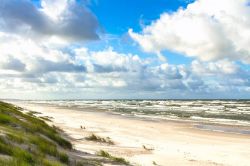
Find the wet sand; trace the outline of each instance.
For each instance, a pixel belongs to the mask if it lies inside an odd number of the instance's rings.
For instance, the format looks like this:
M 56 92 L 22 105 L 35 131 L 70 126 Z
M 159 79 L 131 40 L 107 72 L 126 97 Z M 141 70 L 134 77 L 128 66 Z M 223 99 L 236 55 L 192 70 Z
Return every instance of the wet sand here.
M 228 165 L 250 165 L 250 140 L 249 127 L 219 126 L 219 129 L 223 128 L 232 129 L 228 131 L 230 132 L 210 131 L 212 126 L 206 127 L 206 125 L 189 122 L 171 121 L 159 121 L 125 117 L 120 115 L 115 115 L 105 112 L 95 111 L 88 109 L 76 110 L 64 107 L 55 107 L 43 104 L 32 104 L 19 102 L 14 103 L 26 109 L 42 113 L 37 116 L 48 116 L 52 118 L 50 123 L 64 130 L 66 134 L 70 137 L 73 144 L 76 149 L 93 154 L 102 149 L 107 151 L 116 156 L 121 156 L 128 160 L 133 164 L 138 165 L 148 166 L 156 164 L 164 166 L 171 165 Z M 93 133 L 102 137 L 109 137 L 114 141 L 115 145 L 110 145 L 86 140 L 85 138 Z M 233 133 L 231 131 L 236 131 L 238 130 L 247 132 L 245 134 Z

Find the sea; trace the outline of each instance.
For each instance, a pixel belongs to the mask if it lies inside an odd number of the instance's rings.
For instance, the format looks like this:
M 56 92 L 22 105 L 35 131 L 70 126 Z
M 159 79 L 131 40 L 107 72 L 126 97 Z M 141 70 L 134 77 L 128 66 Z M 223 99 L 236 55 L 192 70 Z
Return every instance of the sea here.
M 250 100 L 43 100 L 37 101 L 25 101 L 34 104 L 44 104 L 59 107 L 65 107 L 73 109 L 81 110 L 100 111 L 119 115 L 128 117 L 132 117 L 151 120 L 177 120 L 186 121 L 214 123 L 238 125 L 250 126 Z

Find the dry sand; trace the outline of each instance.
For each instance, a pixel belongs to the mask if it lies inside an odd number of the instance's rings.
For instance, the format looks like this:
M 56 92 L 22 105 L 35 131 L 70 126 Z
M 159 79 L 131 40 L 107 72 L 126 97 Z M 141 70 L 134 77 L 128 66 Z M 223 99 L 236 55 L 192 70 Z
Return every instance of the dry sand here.
M 153 162 L 160 166 L 193 165 L 205 166 L 208 165 L 218 165 L 245 166 L 250 165 L 250 135 L 235 134 L 201 130 L 194 127 L 195 123 L 172 121 L 154 121 L 130 118 L 99 111 L 95 111 L 87 109 L 81 111 L 68 108 L 59 108 L 47 105 L 20 103 L 14 103 L 29 110 L 40 112 L 42 116 L 48 116 L 53 117 L 52 123 L 62 129 L 72 138 L 72 142 L 77 150 L 79 150 L 91 153 L 95 153 L 101 149 L 105 150 L 114 155 L 124 157 L 132 163 L 136 165 L 149 166 L 154 165 Z M 102 137 L 110 137 L 115 143 L 115 145 L 109 145 L 85 140 L 86 137 L 93 133 Z M 144 146 L 152 150 L 148 150 L 142 147 Z M 85 129 L 81 129 L 80 125 L 86 128 Z

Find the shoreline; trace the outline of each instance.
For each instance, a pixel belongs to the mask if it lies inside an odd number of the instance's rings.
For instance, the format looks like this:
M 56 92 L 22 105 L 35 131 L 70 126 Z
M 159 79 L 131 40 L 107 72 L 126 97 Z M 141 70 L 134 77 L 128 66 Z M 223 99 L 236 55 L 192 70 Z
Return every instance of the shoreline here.
M 110 114 L 117 115 L 125 117 L 132 118 L 147 120 L 160 121 L 172 121 L 182 123 L 182 122 L 187 123 L 193 123 L 219 125 L 245 127 L 250 127 L 250 119 L 248 120 L 237 116 L 238 114 L 235 115 L 235 110 L 230 113 L 236 117 L 228 117 L 227 114 L 222 113 L 220 116 L 211 117 L 207 116 L 197 116 L 196 114 L 198 110 L 194 106 L 193 109 L 197 111 L 193 111 L 194 115 L 193 116 L 191 111 L 187 111 L 189 115 L 187 117 L 185 114 L 186 111 L 183 111 L 184 115 L 179 116 L 178 114 L 162 116 L 159 116 L 159 114 L 140 114 L 141 110 L 137 113 L 133 112 L 126 112 L 120 111 L 122 112 L 113 111 L 112 109 L 117 107 L 115 105 L 111 107 L 104 103 L 104 108 L 97 105 L 101 103 L 99 103 L 95 100 L 84 100 L 84 102 L 89 101 L 95 103 L 85 103 L 85 105 L 79 105 L 71 103 L 67 103 L 72 100 L 66 100 L 65 99 L 66 104 L 62 103 L 64 100 L 57 100 L 61 103 L 52 103 L 48 101 L 47 103 L 43 101 L 41 102 L 27 101 L 25 100 L 21 101 L 15 100 L 12 102 L 26 102 L 31 104 L 35 104 L 53 107 L 57 108 L 71 109 L 78 110 L 82 110 L 86 111 L 88 109 L 92 111 L 105 112 Z M 248 110 L 240 110 L 245 108 L 247 103 L 243 103 L 243 104 L 236 106 L 239 110 L 241 114 L 246 112 Z M 226 108 L 235 108 L 231 104 L 233 103 L 228 103 L 223 106 Z M 223 103 L 220 103 L 218 105 L 217 100 L 212 100 L 215 107 Z M 196 105 L 200 106 L 199 103 L 193 104 L 188 104 L 184 105 L 190 107 Z M 167 105 L 163 106 L 173 106 L 177 105 L 180 107 L 179 103 L 173 104 L 167 103 L 171 105 Z M 202 111 L 211 111 L 210 108 Z M 156 107 L 151 108 L 147 107 L 147 109 L 155 109 Z M 110 100 L 99 100 L 102 101 L 112 101 Z M 221 112 L 221 107 L 220 107 L 218 111 Z M 191 100 L 182 100 L 185 101 L 193 101 Z M 140 109 L 140 106 L 135 109 Z M 174 111 L 179 112 L 179 109 Z M 229 101 L 227 100 L 220 100 L 223 101 Z M 127 108 L 130 109 L 134 106 Z M 238 101 L 237 99 L 232 101 Z M 165 111 L 169 113 L 169 110 Z M 244 115 L 248 117 L 248 114 Z M 156 99 L 152 101 L 157 101 Z M 209 99 L 205 101 L 210 101 Z M 210 107 L 210 105 L 207 106 Z M 245 100 L 248 101 L 250 100 Z
M 250 135 L 250 122 L 232 123 L 233 122 L 226 123 L 225 121 L 229 119 L 224 119 L 224 121 L 206 121 L 194 119 L 168 118 L 162 118 L 156 117 L 158 118 L 147 116 L 137 116 L 126 114 L 121 114 L 116 112 L 108 111 L 104 109 L 93 107 L 89 107 L 81 108 L 73 106 L 72 107 L 64 106 L 59 106 L 54 104 L 36 103 L 30 103 L 28 104 L 50 107 L 57 109 L 65 109 L 77 111 L 82 111 L 90 113 L 100 113 L 102 114 L 114 116 L 118 118 L 121 117 L 127 119 L 133 119 L 141 121 L 152 122 L 174 123 L 175 124 L 187 124 L 192 126 L 192 128 L 204 131 L 209 131 L 214 132 L 225 133 L 241 135 Z
M 247 165 L 249 162 L 250 152 L 246 152 L 250 147 L 250 134 L 237 134 L 203 130 L 194 127 L 195 123 L 190 122 L 154 121 L 143 120 L 116 115 L 111 115 L 106 112 L 86 111 L 78 111 L 73 109 L 58 107 L 58 108 L 45 105 L 21 103 L 13 103 L 17 105 L 30 110 L 42 113 L 43 116 L 53 116 L 52 123 L 62 129 L 73 139 L 71 140 L 77 150 L 88 152 L 92 154 L 99 150 L 103 149 L 111 153 L 111 154 L 123 157 L 133 163 L 144 165 L 155 165 L 153 164 L 163 165 L 234 165 L 241 161 L 242 165 Z M 110 137 L 115 143 L 115 145 L 109 145 L 88 141 L 83 139 L 93 133 L 102 137 Z M 84 130 L 79 127 L 84 125 Z M 238 126 L 235 128 L 242 128 Z M 244 127 L 248 129 L 250 127 Z

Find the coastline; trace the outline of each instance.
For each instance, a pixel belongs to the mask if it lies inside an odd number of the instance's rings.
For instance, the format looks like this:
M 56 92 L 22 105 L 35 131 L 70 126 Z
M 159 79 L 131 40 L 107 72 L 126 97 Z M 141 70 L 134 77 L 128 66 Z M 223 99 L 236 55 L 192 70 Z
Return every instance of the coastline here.
M 197 124 L 191 122 L 165 121 L 152 121 L 135 118 L 124 117 L 119 115 L 115 115 L 105 112 L 86 110 L 76 110 L 68 108 L 58 107 L 54 107 L 46 105 L 19 103 L 13 103 L 25 109 L 42 113 L 41 115 L 44 116 L 52 117 L 52 124 L 64 130 L 66 134 L 72 138 L 71 141 L 76 149 L 82 151 L 94 154 L 98 151 L 102 149 L 109 152 L 114 155 L 123 157 L 132 163 L 142 165 L 144 166 L 157 164 L 158 165 L 238 165 L 239 161 L 241 161 L 241 165 L 249 165 L 250 152 L 246 151 L 250 148 L 250 134 L 240 134 L 219 132 L 208 130 L 202 130 L 194 126 Z M 93 133 L 102 137 L 110 137 L 114 141 L 115 145 L 109 145 L 86 140 L 85 138 Z M 82 126 L 86 129 L 83 129 L 79 126 Z M 249 129 L 249 127 L 244 128 Z

